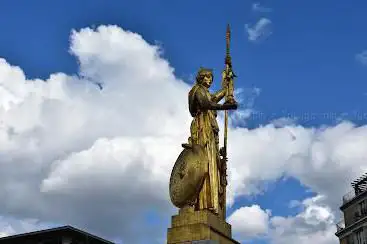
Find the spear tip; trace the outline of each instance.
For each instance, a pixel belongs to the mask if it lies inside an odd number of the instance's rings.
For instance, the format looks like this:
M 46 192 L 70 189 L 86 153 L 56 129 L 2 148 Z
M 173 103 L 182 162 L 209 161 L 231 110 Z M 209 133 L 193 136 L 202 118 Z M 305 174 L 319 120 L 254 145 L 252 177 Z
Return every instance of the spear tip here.
M 230 32 L 230 26 L 228 22 L 227 26 L 226 33 L 227 38 L 230 38 L 230 34 L 231 30 Z

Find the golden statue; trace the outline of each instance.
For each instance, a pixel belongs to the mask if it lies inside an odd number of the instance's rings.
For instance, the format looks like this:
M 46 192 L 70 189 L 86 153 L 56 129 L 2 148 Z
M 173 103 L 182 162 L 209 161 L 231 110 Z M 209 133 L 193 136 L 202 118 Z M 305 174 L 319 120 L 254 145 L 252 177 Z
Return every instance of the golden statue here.
M 237 109 L 237 105 L 233 95 L 233 79 L 235 76 L 232 70 L 231 59 L 229 52 L 230 29 L 228 25 L 226 36 L 227 51 L 225 61 L 225 69 L 222 74 L 222 88 L 215 93 L 211 94 L 209 89 L 213 81 L 213 73 L 211 69 L 201 68 L 198 72 L 196 78 L 196 83 L 190 91 L 188 96 L 189 104 L 189 111 L 193 118 L 190 129 L 191 134 L 187 144 L 183 144 L 184 149 L 177 160 L 172 172 L 170 182 L 170 194 L 172 202 L 179 208 L 187 207 L 191 207 L 195 210 L 207 209 L 218 215 L 224 219 L 226 206 L 225 204 L 227 179 L 226 181 L 226 156 L 228 117 L 227 111 Z M 225 130 L 224 147 L 219 148 L 219 129 L 217 121 L 217 110 L 225 110 Z M 225 98 L 225 104 L 218 104 L 224 98 Z
M 206 68 L 200 68 L 196 77 L 196 82 L 188 94 L 189 111 L 193 118 L 190 129 L 190 136 L 187 143 L 183 144 L 183 150 L 175 162 L 171 175 L 169 188 L 171 201 L 176 207 L 180 208 L 178 215 L 172 216 L 171 225 L 167 233 L 167 244 L 188 243 L 195 240 L 210 240 L 217 241 L 221 244 L 240 244 L 232 238 L 231 224 L 226 223 L 226 191 L 227 181 L 226 177 L 227 163 L 227 145 L 228 111 L 238 109 L 233 93 L 234 89 L 233 80 L 235 76 L 232 70 L 231 58 L 229 53 L 230 31 L 228 25 L 226 35 L 227 51 L 225 61 L 225 68 L 222 74 L 221 90 L 210 94 L 209 89 L 213 82 L 213 71 Z M 219 127 L 217 121 L 217 110 L 225 110 L 224 144 L 221 149 L 219 145 Z M 224 104 L 218 103 L 225 97 Z

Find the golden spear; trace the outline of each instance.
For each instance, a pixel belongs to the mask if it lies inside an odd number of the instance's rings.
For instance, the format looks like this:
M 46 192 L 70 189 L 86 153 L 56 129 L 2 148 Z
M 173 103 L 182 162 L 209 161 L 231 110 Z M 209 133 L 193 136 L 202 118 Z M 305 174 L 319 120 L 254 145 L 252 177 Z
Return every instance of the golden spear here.
M 226 90 L 225 103 L 230 104 L 237 104 L 237 103 L 234 98 L 234 88 L 233 81 L 236 76 L 233 72 L 232 67 L 232 65 L 230 53 L 230 40 L 231 36 L 230 27 L 228 23 L 226 33 L 226 50 L 225 65 L 225 69 L 223 72 L 223 83 L 222 85 L 226 87 Z M 228 110 L 225 110 L 225 114 L 224 135 L 224 144 L 223 149 L 222 156 L 224 159 L 224 166 L 223 164 L 224 169 L 222 173 L 222 177 L 224 178 L 225 184 L 226 186 L 227 178 L 226 180 L 227 175 L 226 171 L 227 149 L 228 124 Z M 226 214 L 226 191 L 224 188 L 223 200 L 224 204 L 223 205 L 223 216 L 227 215 Z
M 225 78 L 228 79 L 227 75 L 229 74 L 229 65 L 231 65 L 230 46 L 230 27 L 228 23 L 226 33 L 226 48 L 225 67 L 225 71 L 226 75 Z M 228 110 L 225 110 L 225 116 L 224 135 L 224 148 L 225 154 L 227 157 L 227 143 L 228 125 Z M 226 93 L 225 102 L 229 101 L 228 100 L 228 81 L 229 80 L 225 81 L 227 85 L 226 86 Z
M 237 104 L 237 103 L 234 98 L 234 86 L 233 81 L 236 76 L 233 71 L 232 69 L 232 65 L 230 53 L 230 40 L 231 36 L 230 27 L 228 23 L 226 33 L 226 48 L 225 67 L 223 79 L 224 85 L 226 86 L 226 90 L 225 103 L 233 104 Z M 224 137 L 224 148 L 225 154 L 227 151 L 227 146 L 228 124 L 228 110 L 226 110 L 225 113 Z

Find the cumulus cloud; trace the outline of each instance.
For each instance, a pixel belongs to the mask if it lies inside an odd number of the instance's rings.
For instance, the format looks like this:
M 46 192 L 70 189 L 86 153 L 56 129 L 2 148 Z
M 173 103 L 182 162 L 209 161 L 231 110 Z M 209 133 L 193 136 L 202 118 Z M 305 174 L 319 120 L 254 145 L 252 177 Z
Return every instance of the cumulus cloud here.
M 248 35 L 248 40 L 253 42 L 263 40 L 269 37 L 272 33 L 272 21 L 266 18 L 261 18 L 257 23 L 251 26 L 248 24 L 245 25 L 245 29 Z
M 278 128 L 271 124 L 252 130 L 244 128 L 237 128 L 229 133 L 229 151 L 230 159 L 229 170 L 230 184 L 229 193 L 230 203 L 233 204 L 234 196 L 259 193 L 259 186 L 262 181 L 271 181 L 285 175 L 299 179 L 302 184 L 316 192 L 326 195 L 328 203 L 332 204 L 333 209 L 337 209 L 342 195 L 348 191 L 349 182 L 367 169 L 365 162 L 367 155 L 364 149 L 367 144 L 367 126 L 358 127 L 349 122 L 343 122 L 334 127 L 322 128 L 307 128 L 297 125 L 286 126 Z
M 186 96 L 189 88 L 184 82 L 175 78 L 172 69 L 166 60 L 160 58 L 160 47 L 147 44 L 140 35 L 123 30 L 115 26 L 101 26 L 96 31 L 88 28 L 72 32 L 70 51 L 79 59 L 80 73 L 76 76 L 68 76 L 62 73 L 52 74 L 48 80 L 27 80 L 21 69 L 10 65 L 4 59 L 0 60 L 0 86 L 5 96 L 1 96 L 0 113 L 1 122 L 0 133 L 0 169 L 1 195 L 0 208 L 3 213 L 10 213 L 21 218 L 32 217 L 47 221 L 74 224 L 112 237 L 121 236 L 128 243 L 132 243 L 130 238 L 138 236 L 136 231 L 144 229 L 143 220 L 147 209 L 156 210 L 168 218 L 174 209 L 169 202 L 167 182 L 172 165 L 180 149 L 179 145 L 187 140 L 189 124 Z M 98 89 L 92 82 L 103 82 L 103 90 Z M 158 232 L 147 226 L 147 231 L 153 235 Z M 160 232 L 164 236 L 163 227 Z
M 228 218 L 228 222 L 232 224 L 233 230 L 236 234 L 237 239 L 243 241 L 256 237 L 261 237 L 269 241 L 269 243 L 278 244 L 308 243 L 311 242 L 321 244 L 329 244 L 336 243 L 338 240 L 335 235 L 336 229 L 334 224 L 335 217 L 330 208 L 325 202 L 325 197 L 321 195 L 317 195 L 314 197 L 308 198 L 301 201 L 292 201 L 293 208 L 296 204 L 300 209 L 300 213 L 295 216 L 290 216 L 286 217 L 280 216 L 272 216 L 270 210 L 263 210 L 260 206 L 256 205 L 249 207 L 243 207 L 238 209 Z
M 22 219 L 22 220 L 10 217 L 8 217 L 0 216 L 0 238 L 15 234 L 20 233 L 35 231 L 41 229 L 45 229 L 50 227 L 50 225 L 45 223 L 41 223 L 39 220 L 33 219 Z
M 337 243 L 338 241 L 337 237 L 335 236 L 336 228 L 334 224 L 334 216 L 331 209 L 323 203 L 324 197 L 320 195 L 314 196 L 316 197 L 306 199 L 300 204 L 304 208 L 302 212 L 295 216 L 287 217 L 273 216 L 270 221 L 271 228 L 269 236 L 274 244 L 288 244 L 295 243 L 304 244 L 308 243 L 329 244 Z
M 234 233 L 236 233 L 237 237 L 241 240 L 243 240 L 267 234 L 268 230 L 269 218 L 271 214 L 270 210 L 263 211 L 259 205 L 253 205 L 248 207 L 242 207 L 236 210 L 228 217 L 227 221 L 232 225 L 232 229 Z
M 12 216 L 17 219 L 36 219 L 45 223 L 50 222 L 70 224 L 110 238 L 120 238 L 126 243 L 157 240 L 163 240 L 168 226 L 160 225 L 150 225 L 145 216 L 152 214 L 166 223 L 175 210 L 169 201 L 168 190 L 168 179 L 173 164 L 189 134 L 190 117 L 187 106 L 188 85 L 174 76 L 172 67 L 161 56 L 161 47 L 147 43 L 140 35 L 113 26 L 101 26 L 96 29 L 85 28 L 71 33 L 70 51 L 79 60 L 80 72 L 72 77 L 62 73 L 53 74 L 46 80 L 27 80 L 20 67 L 11 66 L 5 59 L 0 59 L 0 196 L 0 215 Z M 366 169 L 367 126 L 358 127 L 348 122 L 342 122 L 337 126 L 326 128 L 307 128 L 294 124 L 285 125 L 280 128 L 271 124 L 251 130 L 244 128 L 231 128 L 229 132 L 229 176 L 228 203 L 232 205 L 237 197 L 262 192 L 262 182 L 273 181 L 284 175 L 297 178 L 304 185 L 326 197 L 324 201 L 335 213 L 340 202 L 340 197 L 347 189 L 349 181 Z M 250 210 L 260 210 L 253 206 L 238 212 L 239 216 Z M 104 84 L 101 91 L 94 83 Z M 261 225 L 256 225 L 252 230 L 259 230 Z

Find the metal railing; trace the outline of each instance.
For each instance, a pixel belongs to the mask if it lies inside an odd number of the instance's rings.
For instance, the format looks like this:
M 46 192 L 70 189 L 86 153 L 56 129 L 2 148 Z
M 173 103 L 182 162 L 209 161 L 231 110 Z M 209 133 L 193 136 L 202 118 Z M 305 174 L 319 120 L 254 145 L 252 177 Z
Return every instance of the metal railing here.
M 343 196 L 343 204 L 345 204 L 350 201 L 356 197 L 355 191 L 353 190 L 349 192 Z
M 345 227 L 345 222 L 343 218 L 342 220 L 341 220 L 336 224 L 337 232 L 338 232 L 344 229 Z

